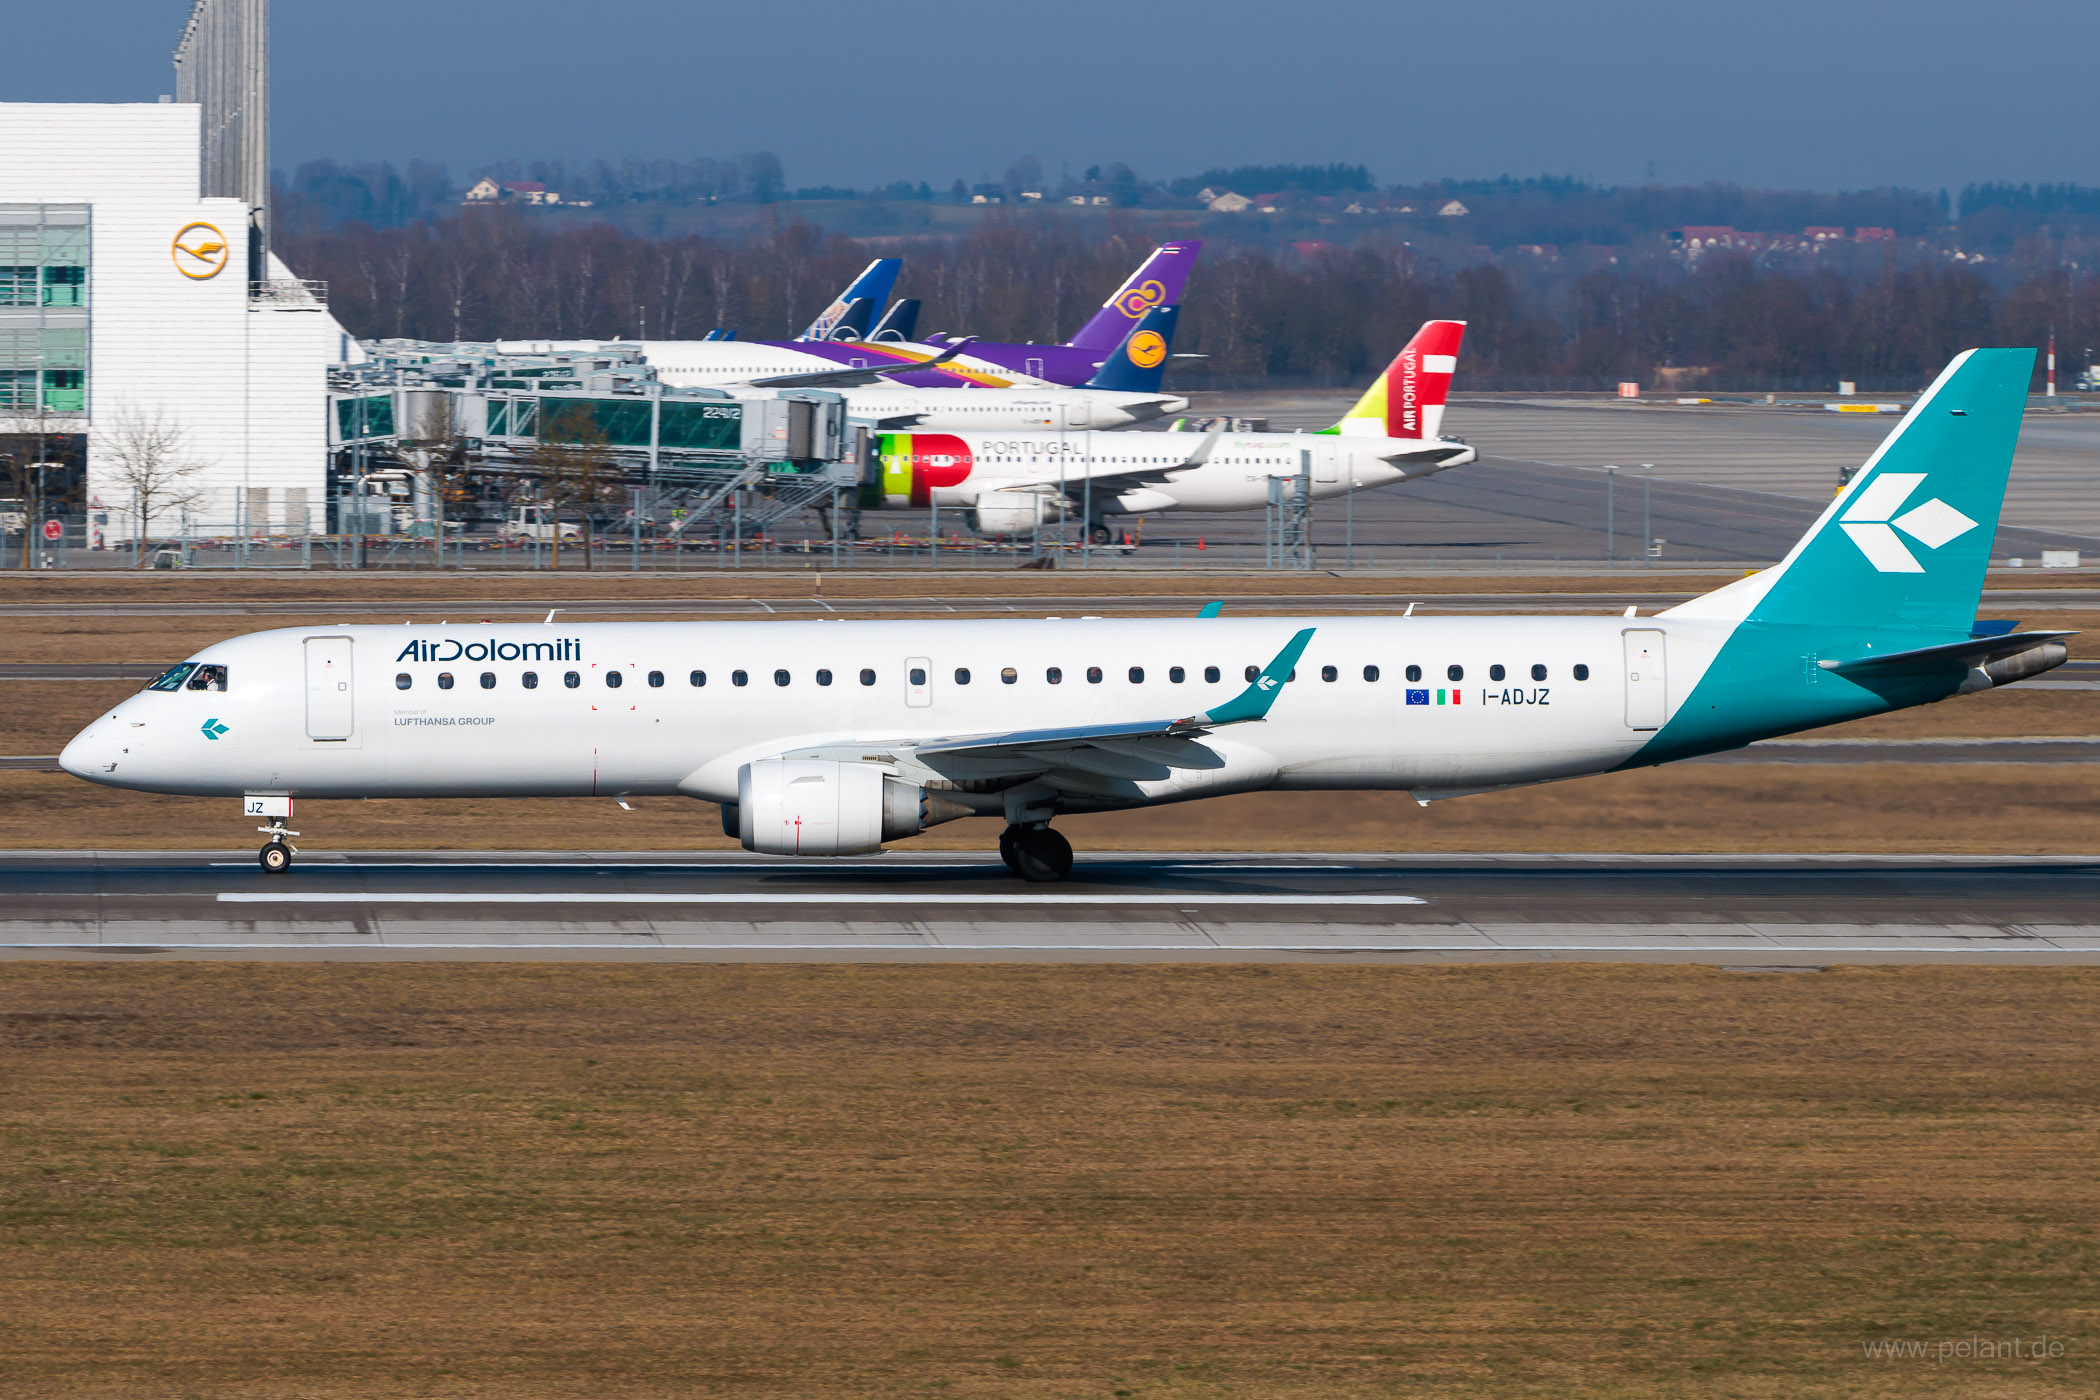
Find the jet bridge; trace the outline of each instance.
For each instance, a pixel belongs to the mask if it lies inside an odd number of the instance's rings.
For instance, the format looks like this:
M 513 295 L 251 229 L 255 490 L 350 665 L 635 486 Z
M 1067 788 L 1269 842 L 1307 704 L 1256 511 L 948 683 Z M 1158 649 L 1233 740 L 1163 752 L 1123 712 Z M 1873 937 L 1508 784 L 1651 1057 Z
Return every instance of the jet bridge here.
M 801 509 L 817 509 L 833 528 L 875 470 L 876 423 L 850 416 L 844 395 L 821 389 L 678 388 L 664 385 L 636 351 L 606 350 L 511 355 L 491 345 L 385 341 L 367 344 L 365 362 L 337 367 L 330 393 L 330 439 L 337 501 L 365 499 L 368 476 L 405 468 L 421 482 L 401 527 L 412 528 L 433 516 L 438 480 L 466 478 L 508 495 L 546 490 L 548 479 L 587 463 L 595 487 L 618 499 L 617 514 L 639 509 L 645 522 L 668 538 L 698 538 L 740 529 L 749 535 Z M 365 520 L 361 508 L 339 512 L 339 518 Z

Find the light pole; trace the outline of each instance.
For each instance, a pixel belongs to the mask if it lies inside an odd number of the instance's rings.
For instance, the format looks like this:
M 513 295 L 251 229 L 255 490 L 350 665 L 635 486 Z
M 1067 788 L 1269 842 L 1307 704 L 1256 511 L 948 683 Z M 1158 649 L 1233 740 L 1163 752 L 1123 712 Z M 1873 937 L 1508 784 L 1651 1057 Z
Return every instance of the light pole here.
M 1644 568 L 1651 567 L 1653 545 L 1651 500 L 1652 494 L 1652 463 L 1643 463 L 1643 530 L 1641 540 Z
M 1618 466 L 1608 464 L 1603 468 L 1607 475 L 1606 542 L 1606 562 L 1608 570 L 1615 566 L 1615 476 Z

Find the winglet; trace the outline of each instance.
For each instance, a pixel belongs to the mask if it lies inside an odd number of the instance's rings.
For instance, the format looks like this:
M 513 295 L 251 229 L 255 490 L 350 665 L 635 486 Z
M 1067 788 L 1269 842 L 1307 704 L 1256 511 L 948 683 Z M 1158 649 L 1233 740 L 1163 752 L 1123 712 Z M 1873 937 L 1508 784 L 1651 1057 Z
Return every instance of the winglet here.
M 1313 636 L 1316 629 L 1308 628 L 1297 633 L 1259 675 L 1237 696 L 1197 718 L 1195 722 L 1206 727 L 1259 720 L 1265 717 Z
M 1217 600 L 1206 603 L 1199 611 L 1198 617 L 1202 619 L 1209 619 L 1218 617 L 1222 612 L 1224 604 L 1223 600 Z

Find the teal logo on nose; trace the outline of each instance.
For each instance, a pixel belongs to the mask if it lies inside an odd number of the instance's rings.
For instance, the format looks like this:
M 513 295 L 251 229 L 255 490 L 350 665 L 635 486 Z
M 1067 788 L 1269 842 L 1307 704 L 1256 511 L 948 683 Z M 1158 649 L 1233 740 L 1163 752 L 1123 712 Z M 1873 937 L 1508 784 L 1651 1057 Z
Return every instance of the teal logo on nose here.
M 217 718 L 207 718 L 201 727 L 201 732 L 207 739 L 216 741 L 229 731 L 229 727 L 223 724 Z

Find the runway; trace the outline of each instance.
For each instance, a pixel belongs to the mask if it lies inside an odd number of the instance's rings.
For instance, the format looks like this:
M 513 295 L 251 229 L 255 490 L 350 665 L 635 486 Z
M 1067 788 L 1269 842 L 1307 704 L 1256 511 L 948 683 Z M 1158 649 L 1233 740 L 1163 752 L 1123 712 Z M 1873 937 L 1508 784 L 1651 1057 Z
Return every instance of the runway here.
M 445 855 L 307 852 L 289 877 L 263 877 L 245 852 L 22 853 L 0 856 L 0 958 L 152 957 L 251 960 L 509 960 L 990 962 L 1399 962 L 1612 961 L 1705 963 L 1752 969 L 1930 961 L 2009 964 L 2100 964 L 2100 857 L 1706 856 L 1527 855 L 1427 857 L 1339 854 L 1272 856 L 1117 855 L 1083 858 L 1067 885 L 1024 886 L 982 855 L 904 854 L 822 863 L 633 853 L 521 852 Z

